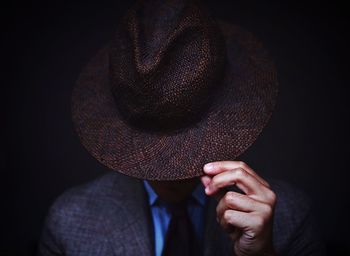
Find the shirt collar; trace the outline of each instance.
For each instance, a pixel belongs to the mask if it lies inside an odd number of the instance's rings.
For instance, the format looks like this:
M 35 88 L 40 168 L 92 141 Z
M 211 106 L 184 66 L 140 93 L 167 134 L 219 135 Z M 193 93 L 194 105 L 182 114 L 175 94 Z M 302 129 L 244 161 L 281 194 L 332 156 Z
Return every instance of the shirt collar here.
M 158 198 L 158 196 L 149 183 L 145 180 L 144 179 L 143 183 L 146 191 L 148 195 L 148 197 L 149 205 L 152 206 L 155 204 Z
M 204 187 L 202 183 L 199 183 L 192 193 L 192 198 L 198 203 L 202 206 L 205 206 L 206 199 L 206 195 L 204 189 Z M 148 195 L 148 202 L 150 206 L 151 206 L 155 205 L 159 197 L 158 196 L 149 183 L 145 180 L 144 179 L 143 183 L 146 191 Z

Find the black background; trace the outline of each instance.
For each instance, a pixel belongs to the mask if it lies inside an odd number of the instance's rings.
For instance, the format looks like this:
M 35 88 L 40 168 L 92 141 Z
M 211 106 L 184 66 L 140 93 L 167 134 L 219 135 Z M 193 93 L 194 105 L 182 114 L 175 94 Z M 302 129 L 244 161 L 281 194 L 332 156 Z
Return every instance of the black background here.
M 58 195 L 68 188 L 92 179 L 108 171 L 89 155 L 80 144 L 73 130 L 70 118 L 70 94 L 80 70 L 96 51 L 110 40 L 121 16 L 133 1 L 101 2 L 42 1 L 38 2 L 14 2 L 12 6 L 2 8 L 2 56 L 2 74 L 1 92 L 2 126 L 1 183 L 0 254 L 19 255 L 30 255 L 34 252 L 48 207 Z M 240 25 L 253 33 L 262 41 L 276 63 L 280 85 L 280 91 L 274 115 L 260 138 L 241 158 L 253 167 L 262 176 L 284 179 L 305 191 L 313 199 L 315 215 L 330 255 L 350 255 L 349 216 L 348 148 L 349 140 L 349 94 L 347 78 L 349 69 L 347 8 L 339 2 L 323 3 L 315 1 L 300 3 L 293 1 L 207 1 L 213 15 Z

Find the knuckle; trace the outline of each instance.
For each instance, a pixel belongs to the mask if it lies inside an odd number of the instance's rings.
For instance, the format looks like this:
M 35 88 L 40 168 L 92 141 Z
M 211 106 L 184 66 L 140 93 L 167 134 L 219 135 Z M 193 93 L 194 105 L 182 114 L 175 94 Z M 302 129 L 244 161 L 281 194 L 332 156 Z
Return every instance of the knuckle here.
M 267 204 L 265 204 L 264 207 L 263 211 L 267 216 L 271 216 L 273 212 L 273 207 Z
M 232 206 L 234 200 L 234 196 L 232 192 L 227 192 L 224 197 L 224 201 L 226 205 L 231 206 Z
M 268 194 L 267 192 L 267 197 L 269 201 L 270 204 L 275 205 L 277 198 L 276 194 L 271 190 L 269 190 Z
M 247 164 L 246 163 L 242 161 L 238 161 L 238 166 L 241 168 L 245 169 L 247 166 Z
M 224 195 L 224 199 L 223 197 L 225 204 L 230 204 L 231 198 L 231 196 L 228 192 Z
M 230 223 L 231 219 L 231 215 L 229 211 L 225 211 L 222 218 L 225 224 L 226 223 Z
M 245 236 L 246 238 L 250 240 L 254 240 L 257 236 L 258 234 L 254 231 L 250 231 L 246 233 Z
M 235 169 L 235 174 L 237 178 L 243 178 L 247 175 L 246 171 L 242 168 L 239 168 Z

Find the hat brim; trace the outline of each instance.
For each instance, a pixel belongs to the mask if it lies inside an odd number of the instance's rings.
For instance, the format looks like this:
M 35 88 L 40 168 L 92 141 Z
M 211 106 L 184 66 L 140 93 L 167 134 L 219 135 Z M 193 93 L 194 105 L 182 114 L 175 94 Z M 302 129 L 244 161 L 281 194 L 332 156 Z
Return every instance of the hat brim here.
M 125 122 L 118 111 L 109 84 L 108 47 L 103 48 L 93 57 L 80 74 L 72 95 L 72 117 L 75 128 L 81 142 L 91 155 L 104 165 L 111 169 L 136 178 L 151 180 L 176 180 L 192 178 L 203 175 L 203 165 L 209 162 L 223 160 L 234 160 L 241 154 L 255 141 L 270 118 L 274 107 L 277 94 L 277 81 L 275 68 L 273 63 L 259 41 L 250 33 L 237 26 L 225 23 L 219 23 L 225 38 L 227 51 L 227 68 L 223 82 L 219 92 L 213 98 L 209 111 L 198 123 L 179 132 L 165 133 L 143 131 L 132 126 Z

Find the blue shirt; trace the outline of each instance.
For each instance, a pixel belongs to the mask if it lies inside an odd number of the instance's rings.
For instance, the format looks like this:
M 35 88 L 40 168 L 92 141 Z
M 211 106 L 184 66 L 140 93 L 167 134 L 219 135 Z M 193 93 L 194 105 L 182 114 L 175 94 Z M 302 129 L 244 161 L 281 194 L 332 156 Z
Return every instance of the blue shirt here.
M 161 256 L 164 245 L 165 238 L 168 227 L 171 219 L 171 215 L 164 203 L 160 200 L 158 196 L 147 181 L 144 181 L 144 186 L 148 195 L 148 202 L 150 207 L 153 220 L 155 248 L 155 256 Z M 206 200 L 206 196 L 204 190 L 204 186 L 200 183 L 195 189 L 192 194 L 191 199 L 188 206 L 188 212 L 194 228 L 195 235 L 199 241 L 203 241 L 204 225 L 204 212 Z

